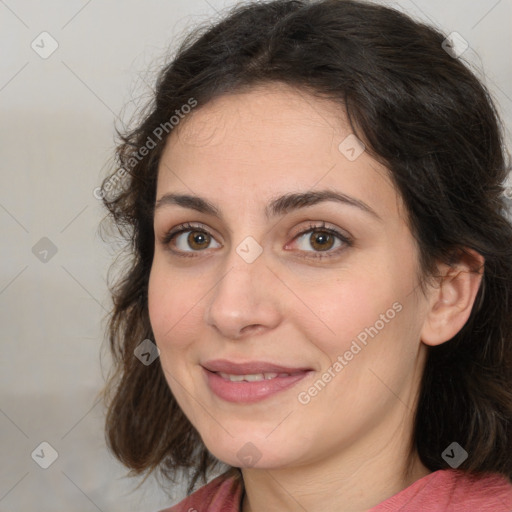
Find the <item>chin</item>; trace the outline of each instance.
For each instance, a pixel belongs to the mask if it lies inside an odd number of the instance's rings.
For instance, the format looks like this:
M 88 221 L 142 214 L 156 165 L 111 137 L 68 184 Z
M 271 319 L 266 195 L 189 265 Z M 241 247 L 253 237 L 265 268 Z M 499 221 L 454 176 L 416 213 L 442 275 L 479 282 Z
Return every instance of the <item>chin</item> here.
M 228 465 L 241 468 L 275 469 L 289 465 L 293 458 L 291 451 L 297 453 L 292 447 L 286 446 L 276 438 L 271 442 L 264 437 L 269 434 L 252 435 L 248 432 L 243 435 L 231 437 L 227 435 L 221 444 L 217 438 L 216 442 L 210 442 L 206 440 L 205 444 L 210 452 L 217 458 Z

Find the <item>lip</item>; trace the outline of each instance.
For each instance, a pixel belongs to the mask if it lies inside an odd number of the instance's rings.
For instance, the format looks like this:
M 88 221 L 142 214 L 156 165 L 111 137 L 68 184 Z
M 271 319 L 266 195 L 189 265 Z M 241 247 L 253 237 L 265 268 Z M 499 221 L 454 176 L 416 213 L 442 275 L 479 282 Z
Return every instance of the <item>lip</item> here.
M 218 359 L 205 362 L 202 365 L 205 369 L 211 372 L 221 372 L 236 375 L 240 375 L 262 373 L 295 373 L 308 371 L 313 369 L 308 367 L 287 367 L 264 361 L 255 361 L 244 363 L 237 363 L 222 359 Z
M 236 363 L 225 360 L 206 361 L 202 366 L 202 371 L 207 385 L 214 394 L 223 400 L 234 403 L 252 403 L 264 400 L 282 391 L 289 389 L 310 374 L 314 370 L 307 368 L 287 367 L 266 362 L 258 361 L 243 363 Z M 217 372 L 239 375 L 261 373 L 289 373 L 293 375 L 278 377 L 266 380 L 249 382 L 245 381 L 233 382 L 221 377 Z

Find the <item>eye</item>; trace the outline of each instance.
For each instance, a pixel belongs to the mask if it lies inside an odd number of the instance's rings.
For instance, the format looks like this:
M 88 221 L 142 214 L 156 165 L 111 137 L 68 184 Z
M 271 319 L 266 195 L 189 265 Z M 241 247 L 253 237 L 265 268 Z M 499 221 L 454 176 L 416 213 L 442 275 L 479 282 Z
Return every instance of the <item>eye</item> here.
M 312 257 L 327 257 L 336 255 L 347 246 L 352 246 L 352 241 L 337 230 L 333 228 L 326 227 L 324 222 L 320 225 L 316 225 L 310 224 L 309 229 L 298 234 L 294 239 L 300 251 L 319 254 L 311 254 Z
M 308 229 L 299 233 L 294 237 L 293 241 L 298 247 L 299 252 L 311 253 L 306 257 L 321 258 L 335 256 L 341 251 L 348 246 L 352 246 L 353 242 L 347 237 L 334 228 L 326 227 L 325 222 L 320 225 L 310 224 Z M 186 223 L 178 226 L 170 230 L 165 236 L 162 241 L 163 245 L 168 247 L 171 251 L 179 256 L 193 256 L 197 253 L 210 248 L 219 248 L 221 246 L 209 232 L 206 227 Z
M 210 243 L 215 242 L 214 248 L 222 247 L 221 246 L 206 229 L 200 226 L 195 226 L 189 223 L 187 223 L 176 227 L 166 234 L 162 242 L 165 246 L 169 246 L 172 251 L 176 253 L 192 253 L 201 251 L 210 248 Z M 192 254 L 187 254 L 187 256 L 192 256 Z

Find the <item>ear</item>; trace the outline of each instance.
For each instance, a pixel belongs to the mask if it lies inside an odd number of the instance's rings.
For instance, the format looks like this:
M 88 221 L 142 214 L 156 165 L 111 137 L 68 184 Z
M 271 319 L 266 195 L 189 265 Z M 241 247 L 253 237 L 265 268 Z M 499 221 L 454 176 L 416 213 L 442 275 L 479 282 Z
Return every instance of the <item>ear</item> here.
M 450 265 L 446 264 L 439 265 L 440 276 L 439 284 L 430 291 L 428 308 L 421 334 L 421 341 L 427 345 L 432 346 L 439 345 L 449 340 L 459 332 L 467 321 L 471 313 L 482 279 L 485 260 L 483 256 L 471 249 L 464 249 L 456 253 Z

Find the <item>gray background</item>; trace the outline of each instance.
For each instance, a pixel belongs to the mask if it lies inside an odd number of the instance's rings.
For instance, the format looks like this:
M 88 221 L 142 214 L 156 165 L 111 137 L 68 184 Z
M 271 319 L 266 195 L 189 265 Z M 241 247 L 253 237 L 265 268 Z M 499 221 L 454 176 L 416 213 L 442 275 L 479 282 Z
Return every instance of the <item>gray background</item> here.
M 104 344 L 104 316 L 110 304 L 105 277 L 115 249 L 107 247 L 98 236 L 98 225 L 105 212 L 92 193 L 108 170 L 114 146 L 114 122 L 117 116 L 126 121 L 150 92 L 155 70 L 164 62 L 167 49 L 198 23 L 218 16 L 222 9 L 237 2 L 211 0 L 77 1 L 0 0 L 0 148 L 0 217 L 2 252 L 0 283 L 1 352 L 0 361 L 0 511 L 155 511 L 184 497 L 184 488 L 169 489 L 175 497 L 166 497 L 152 479 L 132 493 L 137 481 L 123 476 L 127 473 L 106 450 L 103 434 L 103 409 L 97 398 L 109 360 Z M 472 63 L 490 88 L 507 126 L 507 145 L 511 146 L 512 106 L 512 0 L 488 1 L 405 0 L 386 3 L 450 32 L 459 32 L 471 45 L 462 57 Z M 45 440 L 59 453 L 50 468 L 42 470 L 30 455 Z M 37 37 L 46 30 L 60 46 L 45 60 L 31 47 L 32 40 L 47 52 L 51 40 Z M 50 452 L 44 448 L 39 460 L 49 460 Z

